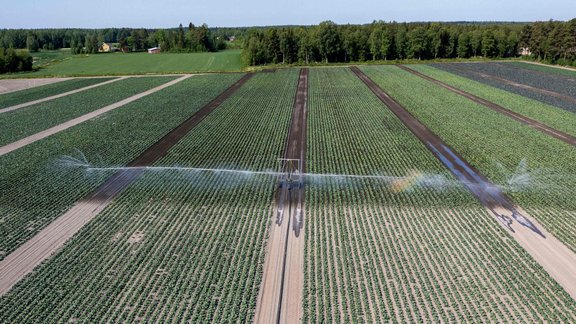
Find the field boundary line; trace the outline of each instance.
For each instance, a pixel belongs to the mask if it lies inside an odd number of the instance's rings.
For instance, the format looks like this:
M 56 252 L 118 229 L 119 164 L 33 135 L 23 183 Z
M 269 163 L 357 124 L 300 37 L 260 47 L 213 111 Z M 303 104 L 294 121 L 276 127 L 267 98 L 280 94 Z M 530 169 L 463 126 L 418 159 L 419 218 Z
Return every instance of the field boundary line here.
M 0 110 L 0 114 L 31 106 L 37 104 L 49 101 L 67 96 L 95 88 L 129 78 L 127 77 L 118 77 L 120 78 L 115 78 L 111 80 L 99 83 L 78 89 L 73 90 L 63 93 L 44 98 L 24 103 L 5 108 Z
M 118 108 L 149 95 L 164 89 L 191 77 L 191 74 L 171 81 L 156 87 L 122 100 L 115 103 L 91 112 L 45 130 L 8 144 L 4 146 L 0 147 L 0 156 L 1 156 L 45 138 L 82 123 L 91 119 Z
M 576 254 L 550 233 L 526 212 L 519 207 L 514 205 L 511 201 L 498 187 L 493 185 L 488 179 L 472 166 L 461 156 L 387 93 L 363 72 L 357 67 L 351 67 L 351 69 L 372 91 L 398 118 L 432 153 L 478 200 L 485 207 L 488 212 L 524 250 L 528 252 L 534 259 L 572 298 L 576 301 Z
M 293 199 L 299 200 L 302 204 L 301 215 L 305 215 L 304 192 L 304 187 L 300 187 L 292 199 L 282 196 L 278 187 L 273 195 L 274 199 L 269 238 L 267 245 L 263 276 L 258 296 L 254 319 L 254 323 L 291 323 L 300 322 L 303 314 L 303 308 L 302 304 L 304 280 L 304 221 L 298 222 L 287 210 L 295 211 L 297 207 Z M 284 154 L 284 159 L 300 159 L 302 172 L 305 172 L 306 142 L 306 135 L 308 104 L 308 68 L 301 68 L 293 106 L 290 127 L 286 138 Z M 285 198 L 287 202 L 284 206 L 284 214 L 288 215 L 277 225 L 275 221 L 277 210 L 284 203 L 280 200 Z
M 515 112 L 497 104 L 457 88 L 412 69 L 403 65 L 398 65 L 398 67 L 410 73 L 433 83 L 439 86 L 462 96 L 476 103 L 484 106 L 492 110 L 505 115 L 530 127 L 538 130 L 546 134 L 562 141 L 568 144 L 576 147 L 576 138 L 568 134 L 548 126 L 540 122 Z
M 151 165 L 166 154 L 170 148 L 180 141 L 193 128 L 197 125 L 210 113 L 218 107 L 247 81 L 254 75 L 247 74 L 227 89 L 179 125 L 173 129 L 132 161 L 127 166 L 136 168 L 125 169 L 116 172 L 97 188 L 80 200 L 61 216 L 56 219 L 34 236 L 0 261 L 0 297 L 8 293 L 10 289 L 39 265 L 61 249 L 67 241 L 71 238 L 111 203 L 113 199 L 126 189 L 129 185 L 139 178 L 145 170 L 145 166 Z M 171 82 L 173 84 L 183 80 L 191 76 L 191 74 Z

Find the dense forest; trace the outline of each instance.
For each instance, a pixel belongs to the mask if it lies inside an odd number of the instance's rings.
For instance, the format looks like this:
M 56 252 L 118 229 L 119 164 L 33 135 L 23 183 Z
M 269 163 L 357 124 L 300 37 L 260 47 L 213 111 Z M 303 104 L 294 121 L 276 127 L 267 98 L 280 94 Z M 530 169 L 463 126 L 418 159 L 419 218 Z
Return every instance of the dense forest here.
M 100 45 L 105 42 L 118 44 L 120 48 L 126 48 L 131 51 L 143 51 L 151 47 L 160 46 L 164 52 L 199 52 L 216 51 L 224 49 L 229 35 L 227 35 L 228 29 L 211 29 L 205 24 L 197 26 L 191 23 L 189 25 L 171 29 L 120 28 L 94 29 L 46 29 L 26 30 L 22 29 L 14 30 L 0 30 L 0 48 L 28 49 L 31 53 L 40 50 L 52 50 L 70 47 L 73 53 L 96 53 Z
M 338 25 L 330 21 L 321 22 L 318 26 L 270 28 L 250 31 L 244 40 L 243 58 L 246 64 L 251 65 L 286 63 L 301 63 L 308 64 L 314 62 L 359 62 L 373 60 L 457 58 L 467 58 L 479 56 L 493 58 L 518 56 L 521 48 L 527 48 L 535 59 L 567 65 L 576 63 L 576 19 L 566 22 L 552 21 L 523 24 L 515 23 L 390 23 L 378 21 L 368 25 Z
M 103 42 L 116 44 L 119 48 L 130 51 L 143 51 L 151 47 L 160 46 L 163 52 L 201 52 L 218 51 L 226 48 L 228 40 L 235 36 L 237 46 L 243 46 L 242 58 L 247 65 L 310 63 L 358 62 L 376 60 L 388 60 L 486 57 L 491 58 L 519 56 L 522 49 L 528 49 L 534 59 L 565 65 L 576 65 L 576 18 L 566 22 L 554 21 L 527 23 L 458 22 L 450 23 L 401 23 L 376 21 L 366 25 L 338 25 L 330 21 L 323 22 L 316 26 L 280 26 L 248 28 L 210 28 L 205 24 L 198 26 L 191 24 L 170 29 L 121 28 L 93 29 L 46 29 L 24 30 L 5 29 L 0 31 L 0 73 L 28 70 L 32 69 L 30 56 L 24 51 L 17 51 L 13 49 L 26 49 L 30 52 L 69 48 L 73 54 L 96 53 Z

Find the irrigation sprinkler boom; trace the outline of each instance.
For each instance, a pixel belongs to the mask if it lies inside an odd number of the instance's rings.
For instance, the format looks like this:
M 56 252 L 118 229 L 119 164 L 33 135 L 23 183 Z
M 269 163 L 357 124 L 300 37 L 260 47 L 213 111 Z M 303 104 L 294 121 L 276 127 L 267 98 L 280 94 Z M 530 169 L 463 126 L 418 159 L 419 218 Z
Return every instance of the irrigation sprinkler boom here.
M 276 223 L 280 225 L 282 224 L 285 207 L 285 203 L 288 202 L 288 212 L 290 216 L 293 216 L 294 222 L 293 227 L 297 234 L 302 225 L 302 206 L 304 182 L 304 176 L 302 170 L 302 163 L 300 159 L 288 159 L 282 158 L 279 159 L 278 180 L 278 191 L 279 189 L 277 204 L 277 219 Z

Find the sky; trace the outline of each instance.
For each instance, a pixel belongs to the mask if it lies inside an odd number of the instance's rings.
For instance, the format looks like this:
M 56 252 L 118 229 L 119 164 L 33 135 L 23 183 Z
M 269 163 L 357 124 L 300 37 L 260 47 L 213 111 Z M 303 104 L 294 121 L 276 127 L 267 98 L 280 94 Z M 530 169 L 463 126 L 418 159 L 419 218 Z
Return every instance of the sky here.
M 417 21 L 522 21 L 569 20 L 576 17 L 576 0 L 426 0 L 310 0 L 276 1 L 254 0 L 96 0 L 0 0 L 0 28 L 77 28 L 134 27 L 159 28 L 174 27 L 181 23 L 186 26 L 190 21 L 197 25 L 205 23 L 212 27 L 267 26 L 272 25 L 313 25 L 325 20 L 331 20 L 339 24 L 360 24 L 369 23 L 375 20 L 406 22 Z

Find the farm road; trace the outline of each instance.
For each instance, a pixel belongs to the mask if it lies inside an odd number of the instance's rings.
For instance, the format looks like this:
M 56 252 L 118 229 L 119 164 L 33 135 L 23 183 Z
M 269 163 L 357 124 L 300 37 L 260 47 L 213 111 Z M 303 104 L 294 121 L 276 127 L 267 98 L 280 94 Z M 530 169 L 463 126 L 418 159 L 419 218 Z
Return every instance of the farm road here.
M 576 138 L 566 133 L 557 130 L 537 121 L 512 111 L 506 108 L 472 94 L 451 86 L 445 83 L 402 65 L 398 65 L 398 67 L 408 72 L 420 77 L 437 85 L 460 95 L 466 98 L 497 112 L 505 115 L 513 119 L 558 139 L 572 146 L 576 146 Z
M 59 94 L 44 98 L 28 102 L 16 105 L 2 109 L 0 113 L 4 113 L 31 106 L 37 104 L 56 99 L 77 93 L 98 87 L 108 84 L 116 82 L 128 78 L 126 77 L 116 78 L 111 80 L 99 83 L 78 89 Z
M 86 121 L 123 106 L 137 100 L 166 88 L 182 81 L 192 76 L 193 75 L 187 75 L 182 77 L 141 93 L 125 99 L 113 104 L 94 111 L 68 121 L 61 124 L 37 133 L 4 146 L 0 147 L 0 157 L 20 148 L 67 129 Z
M 303 220 L 299 220 L 296 214 L 298 200 L 302 203 L 301 215 L 304 215 L 304 188 L 293 188 L 287 198 L 280 194 L 280 188 L 278 188 L 274 196 L 276 200 L 273 210 L 272 223 L 268 242 L 262 282 L 259 294 L 254 323 L 297 323 L 301 322 L 303 311 L 302 301 L 303 297 L 304 273 L 304 249 Z M 305 172 L 306 141 L 307 114 L 308 108 L 308 69 L 302 68 L 300 74 L 290 127 L 285 147 L 284 158 L 289 159 L 300 159 L 302 172 Z M 283 215 L 289 215 L 276 226 L 276 213 L 279 206 L 284 206 Z M 283 198 L 287 201 L 279 201 Z
M 108 179 L 98 188 L 77 203 L 69 210 L 13 252 L 0 262 L 0 296 L 4 295 L 18 282 L 57 251 L 85 225 L 107 207 L 110 202 L 133 182 L 143 173 L 144 169 L 133 168 L 118 171 Z M 154 144 L 127 165 L 131 167 L 143 167 L 151 165 L 162 157 L 193 128 L 251 78 L 253 74 L 246 75 Z M 170 82 L 170 85 L 177 83 L 191 76 L 191 74 Z M 159 87 L 151 90 L 159 91 Z M 162 88 L 169 86 L 165 83 Z
M 425 145 L 471 192 L 485 207 L 489 212 L 526 251 L 576 300 L 576 254 L 548 232 L 534 219 L 521 209 L 513 205 L 509 198 L 467 162 L 441 139 L 406 110 L 357 67 L 351 67 L 352 70 L 373 92 Z

